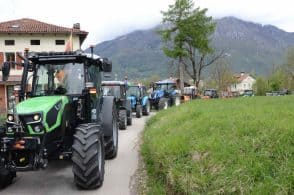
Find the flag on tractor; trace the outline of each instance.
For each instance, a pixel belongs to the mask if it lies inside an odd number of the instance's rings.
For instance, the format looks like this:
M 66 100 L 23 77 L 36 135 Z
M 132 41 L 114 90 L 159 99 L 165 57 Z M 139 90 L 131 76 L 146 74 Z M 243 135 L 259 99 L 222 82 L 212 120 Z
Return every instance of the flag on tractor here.
M 71 31 L 68 41 L 66 43 L 65 48 L 65 52 L 73 51 L 73 31 Z

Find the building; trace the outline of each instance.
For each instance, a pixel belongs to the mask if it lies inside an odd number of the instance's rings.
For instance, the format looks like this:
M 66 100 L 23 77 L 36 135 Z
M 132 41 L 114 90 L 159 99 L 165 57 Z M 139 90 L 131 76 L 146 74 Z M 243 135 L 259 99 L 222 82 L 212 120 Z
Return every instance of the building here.
M 14 61 L 21 64 L 21 60 L 16 54 L 16 52 L 23 54 L 24 49 L 27 48 L 31 51 L 39 52 L 46 51 L 57 51 L 61 52 L 65 51 L 66 47 L 74 51 L 81 48 L 82 43 L 86 39 L 88 32 L 80 30 L 80 23 L 74 24 L 72 28 L 63 27 L 51 24 L 46 23 L 32 19 L 26 18 L 22 18 L 24 19 L 12 20 L 13 21 L 0 22 L 0 70 L 4 61 Z M 13 91 L 13 85 L 20 84 L 22 71 L 22 67 L 16 65 L 11 68 L 10 75 L 11 75 L 8 81 L 2 81 L 2 73 L 0 73 L 0 113 L 6 112 L 7 106 L 8 97 L 10 97 Z
M 235 81 L 235 83 L 230 86 L 230 91 L 234 94 L 242 95 L 243 94 L 245 90 L 253 90 L 253 86 L 256 81 L 253 77 L 248 74 L 241 72 L 240 74 L 236 74 L 234 75 Z

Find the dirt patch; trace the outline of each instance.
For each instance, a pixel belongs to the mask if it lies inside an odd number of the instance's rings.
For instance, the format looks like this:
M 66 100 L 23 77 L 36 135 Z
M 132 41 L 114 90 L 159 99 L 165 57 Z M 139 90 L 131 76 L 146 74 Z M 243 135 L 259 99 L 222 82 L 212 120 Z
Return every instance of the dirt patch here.
M 142 157 L 140 153 L 140 146 L 142 143 L 143 142 L 142 137 L 143 133 L 141 133 L 139 140 L 136 145 L 139 147 L 138 154 L 139 155 L 138 159 L 139 159 L 138 163 L 138 167 L 135 173 L 131 178 L 130 185 L 130 189 L 131 195 L 138 195 L 138 194 L 142 195 L 147 194 L 147 173 L 146 169 L 145 164 Z

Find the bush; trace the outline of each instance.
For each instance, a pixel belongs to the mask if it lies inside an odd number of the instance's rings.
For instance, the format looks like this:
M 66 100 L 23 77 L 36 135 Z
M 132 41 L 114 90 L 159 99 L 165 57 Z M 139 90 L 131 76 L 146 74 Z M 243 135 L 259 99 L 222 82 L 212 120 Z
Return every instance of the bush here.
M 226 194 L 232 193 L 243 194 L 293 194 L 294 176 L 293 142 L 294 132 L 294 96 L 286 96 L 284 97 L 263 97 L 241 98 L 221 100 L 195 100 L 183 105 L 160 112 L 149 121 L 145 129 L 141 151 L 146 164 L 149 178 L 150 195 L 154 192 L 173 194 Z

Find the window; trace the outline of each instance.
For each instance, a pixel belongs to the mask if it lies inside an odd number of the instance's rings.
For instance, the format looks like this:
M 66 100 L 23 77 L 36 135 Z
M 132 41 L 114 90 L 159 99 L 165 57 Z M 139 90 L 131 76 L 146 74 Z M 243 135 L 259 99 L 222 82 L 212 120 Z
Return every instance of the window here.
M 5 55 L 5 61 L 10 61 L 15 62 L 16 61 L 15 57 L 15 53 L 13 52 L 6 52 Z M 15 64 L 13 62 L 11 65 L 12 70 L 13 69 L 15 68 Z
M 55 40 L 55 44 L 58 45 L 65 45 L 65 40 Z
M 5 40 L 5 45 L 8 46 L 15 45 L 15 40 Z
M 31 40 L 30 43 L 31 41 L 31 45 L 40 45 L 40 40 Z

